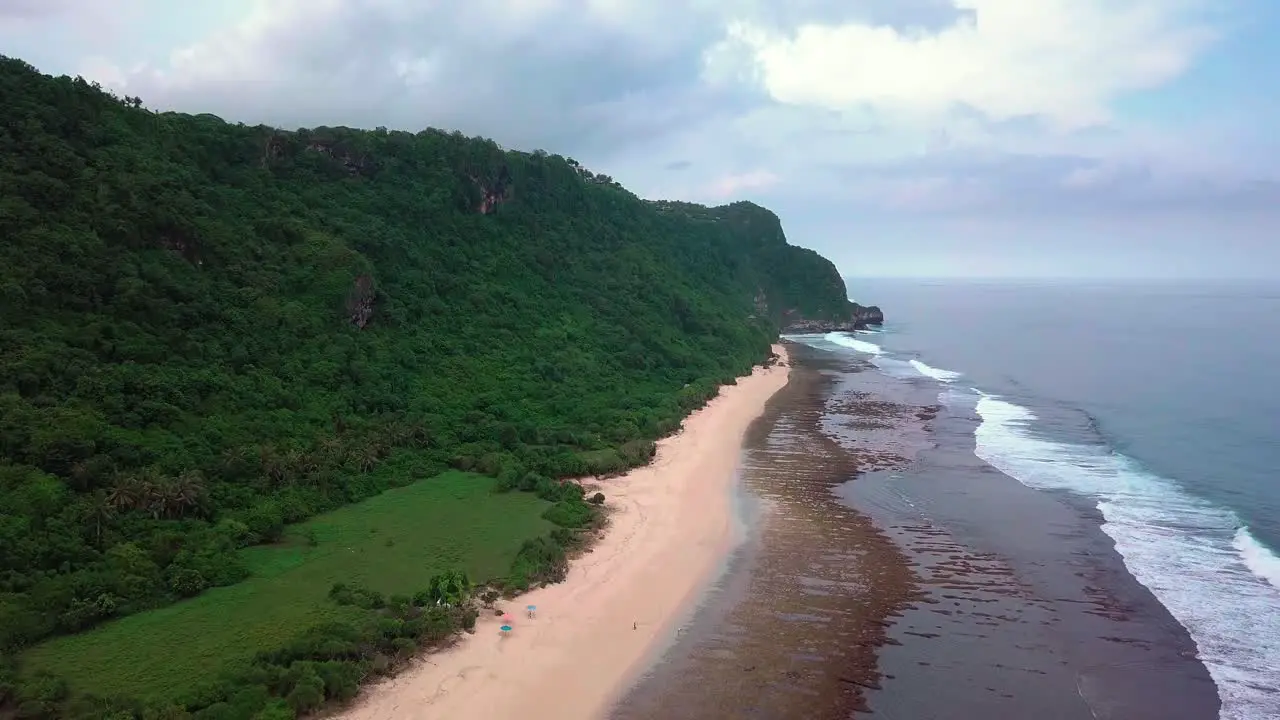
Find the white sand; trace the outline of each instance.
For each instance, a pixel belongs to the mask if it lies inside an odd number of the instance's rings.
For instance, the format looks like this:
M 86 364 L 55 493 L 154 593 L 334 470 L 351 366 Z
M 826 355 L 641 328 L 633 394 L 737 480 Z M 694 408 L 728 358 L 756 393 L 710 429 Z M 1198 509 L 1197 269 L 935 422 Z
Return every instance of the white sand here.
M 683 432 L 659 442 L 655 462 L 621 477 L 604 481 L 602 489 L 613 512 L 608 532 L 590 553 L 573 562 L 566 582 L 536 590 L 499 605 L 514 616 L 511 635 L 502 638 L 497 617 L 483 612 L 475 635 L 465 636 L 457 647 L 431 655 L 395 678 L 370 688 L 342 718 L 353 720 L 400 720 L 419 717 L 458 720 L 571 720 L 603 717 L 643 670 L 653 651 L 672 638 L 676 622 L 691 606 L 733 546 L 732 486 L 736 479 L 743 438 L 750 423 L 762 413 L 767 400 L 787 383 L 788 365 L 757 369 L 685 420 Z M 523 608 L 530 603 L 538 607 L 536 618 L 528 619 Z M 786 361 L 784 348 L 773 348 Z

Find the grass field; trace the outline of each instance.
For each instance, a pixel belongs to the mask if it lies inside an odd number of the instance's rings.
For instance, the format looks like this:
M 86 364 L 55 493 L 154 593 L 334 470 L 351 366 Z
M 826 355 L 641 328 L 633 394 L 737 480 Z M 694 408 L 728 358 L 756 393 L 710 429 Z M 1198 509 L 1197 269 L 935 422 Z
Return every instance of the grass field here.
M 212 590 L 188 601 L 127 617 L 82 634 L 59 638 L 32 649 L 24 657 L 24 671 L 47 670 L 67 679 L 74 691 L 105 696 L 120 694 L 158 700 L 170 699 L 228 667 L 251 659 L 257 651 L 278 648 L 303 628 L 356 611 L 329 602 L 326 595 L 334 582 L 361 582 L 375 591 L 410 594 L 425 587 L 429 575 L 459 567 L 479 581 L 504 575 L 523 541 L 546 533 L 552 526 L 540 516 L 549 504 L 528 493 L 492 494 L 494 479 L 453 472 L 402 487 L 293 527 L 281 545 L 247 549 L 254 576 L 237 585 Z

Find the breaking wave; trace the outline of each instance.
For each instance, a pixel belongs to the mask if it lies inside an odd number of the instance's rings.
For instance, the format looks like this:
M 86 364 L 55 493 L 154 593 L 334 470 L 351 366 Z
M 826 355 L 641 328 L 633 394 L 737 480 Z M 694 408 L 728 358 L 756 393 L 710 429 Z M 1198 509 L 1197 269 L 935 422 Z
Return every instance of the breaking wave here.
M 823 336 L 824 341 L 860 352 L 873 355 L 881 355 L 883 351 L 880 346 L 873 343 L 857 339 L 845 333 L 837 332 L 832 332 Z
M 909 362 L 912 367 L 922 375 L 944 383 L 950 383 L 962 376 L 962 373 L 936 368 L 928 365 L 917 359 L 911 359 Z
M 979 392 L 976 410 L 982 421 L 975 432 L 975 454 L 995 468 L 1032 488 L 1072 491 L 1094 499 L 1104 518 L 1102 530 L 1111 537 L 1129 572 L 1153 593 L 1195 640 L 1202 660 L 1219 690 L 1222 720 L 1261 720 L 1280 716 L 1280 646 L 1280 558 L 1254 538 L 1235 513 L 1188 494 L 1173 481 L 1146 471 L 1135 461 L 1112 450 L 1107 444 L 1089 445 L 1048 441 L 1031 433 L 1038 418 L 1027 408 Z

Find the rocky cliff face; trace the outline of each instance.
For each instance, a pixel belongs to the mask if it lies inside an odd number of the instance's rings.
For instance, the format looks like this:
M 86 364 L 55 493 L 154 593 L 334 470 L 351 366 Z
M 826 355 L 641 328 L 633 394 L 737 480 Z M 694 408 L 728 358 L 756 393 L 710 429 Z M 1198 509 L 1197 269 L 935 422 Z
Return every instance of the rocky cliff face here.
M 862 306 L 855 304 L 855 318 L 868 325 L 882 325 L 884 321 L 884 315 L 881 309 L 877 306 Z
M 376 294 L 375 286 L 372 277 L 365 273 L 356 278 L 350 291 L 347 296 L 346 309 L 349 320 L 355 327 L 363 329 L 373 317 Z
M 805 318 L 794 312 L 789 312 L 783 323 L 782 332 L 788 334 L 814 334 L 832 332 L 847 332 L 864 329 L 870 326 L 883 324 L 884 314 L 878 306 L 863 306 L 850 302 L 850 316 L 849 320 L 813 319 Z

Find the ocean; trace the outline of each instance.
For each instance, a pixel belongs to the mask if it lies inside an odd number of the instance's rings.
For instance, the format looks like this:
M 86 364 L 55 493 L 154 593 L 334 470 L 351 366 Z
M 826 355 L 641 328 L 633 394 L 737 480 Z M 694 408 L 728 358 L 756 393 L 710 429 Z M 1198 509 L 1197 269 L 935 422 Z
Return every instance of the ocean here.
M 879 331 L 786 336 L 791 378 L 753 427 L 744 450 L 740 488 L 746 539 L 662 656 L 618 704 L 614 720 L 733 718 L 836 720 L 864 716 L 926 720 L 1025 718 L 1046 720 L 1280 720 L 1280 328 L 1280 286 L 851 280 L 853 299 L 882 306 L 888 322 Z
M 1033 489 L 1067 493 L 1095 506 L 1128 572 L 1152 593 L 1193 639 L 1222 701 L 1222 719 L 1280 718 L 1280 286 L 1186 283 L 1113 283 L 856 280 L 848 281 L 853 298 L 885 308 L 887 322 L 881 331 L 806 339 L 815 348 L 864 356 L 886 376 L 936 381 L 942 405 L 977 415 L 973 452 L 992 467 Z

